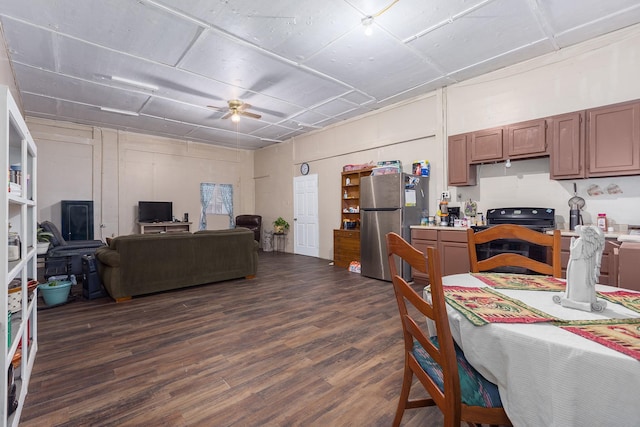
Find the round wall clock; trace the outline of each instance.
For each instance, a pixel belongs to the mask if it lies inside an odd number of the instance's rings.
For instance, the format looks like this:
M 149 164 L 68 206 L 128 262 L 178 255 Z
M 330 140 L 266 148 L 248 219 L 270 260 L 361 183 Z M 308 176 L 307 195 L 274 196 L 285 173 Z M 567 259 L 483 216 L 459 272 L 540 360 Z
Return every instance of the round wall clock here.
M 306 163 L 302 163 L 300 167 L 300 171 L 302 175 L 306 175 L 309 173 L 310 169 L 309 164 L 305 162 Z

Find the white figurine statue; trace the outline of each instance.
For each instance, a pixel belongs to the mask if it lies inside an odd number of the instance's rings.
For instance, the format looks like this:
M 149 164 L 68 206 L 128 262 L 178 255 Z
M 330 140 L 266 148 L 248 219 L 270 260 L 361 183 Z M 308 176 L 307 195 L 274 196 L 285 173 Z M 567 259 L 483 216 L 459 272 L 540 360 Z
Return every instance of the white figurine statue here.
M 557 296 L 553 297 L 554 302 L 559 303 L 563 306 L 583 310 L 601 312 L 606 308 L 606 301 L 597 299 L 595 288 L 600 272 L 601 259 L 605 243 L 603 232 L 597 226 L 576 226 L 575 230 L 579 238 L 572 237 L 570 248 L 570 257 L 567 268 L 566 277 L 566 291 L 563 297 Z

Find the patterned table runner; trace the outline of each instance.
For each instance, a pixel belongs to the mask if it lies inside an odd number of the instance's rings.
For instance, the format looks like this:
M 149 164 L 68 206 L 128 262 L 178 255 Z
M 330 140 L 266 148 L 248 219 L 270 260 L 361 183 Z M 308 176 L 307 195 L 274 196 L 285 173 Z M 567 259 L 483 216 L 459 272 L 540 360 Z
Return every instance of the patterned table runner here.
M 598 292 L 599 296 L 611 302 L 620 304 L 627 308 L 636 312 L 640 313 L 640 293 L 636 292 L 626 291 L 614 291 L 612 292 Z
M 561 328 L 603 345 L 639 360 L 640 360 L 640 319 L 606 319 L 608 320 L 590 321 L 573 321 L 566 325 L 559 325 Z
M 554 317 L 533 308 L 518 300 L 507 297 L 489 288 L 466 287 L 456 286 L 445 286 L 444 289 L 446 302 L 460 312 L 474 325 L 481 326 L 490 323 L 527 323 L 557 321 Z
M 472 273 L 473 276 L 488 285 L 496 289 L 530 290 L 553 291 L 565 291 L 565 281 L 551 276 L 501 273 Z

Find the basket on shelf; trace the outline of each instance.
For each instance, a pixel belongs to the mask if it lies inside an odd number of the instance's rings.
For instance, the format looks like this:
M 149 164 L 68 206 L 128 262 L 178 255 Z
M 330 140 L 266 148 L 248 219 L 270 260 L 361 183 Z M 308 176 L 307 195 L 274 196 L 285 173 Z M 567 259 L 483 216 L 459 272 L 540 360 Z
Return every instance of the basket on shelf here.
M 22 307 L 22 288 L 20 279 L 15 279 L 9 284 L 8 291 L 8 308 L 9 312 L 14 313 L 21 311 Z M 34 289 L 38 286 L 38 280 L 29 280 L 27 284 L 28 296 L 28 301 L 31 301 L 33 297 L 33 293 Z

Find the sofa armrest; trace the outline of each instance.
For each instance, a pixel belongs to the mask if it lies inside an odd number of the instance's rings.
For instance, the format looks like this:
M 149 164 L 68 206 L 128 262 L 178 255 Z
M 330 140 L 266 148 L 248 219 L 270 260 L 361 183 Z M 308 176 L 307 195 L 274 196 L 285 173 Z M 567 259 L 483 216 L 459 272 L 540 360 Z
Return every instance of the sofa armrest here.
M 105 247 L 98 248 L 95 253 L 96 258 L 103 264 L 112 267 L 120 267 L 120 255 L 118 251 L 104 246 Z
M 80 240 L 76 241 L 67 241 L 67 244 L 62 247 L 70 250 L 74 249 L 87 248 L 95 248 L 100 247 L 105 245 L 104 241 L 98 240 Z

